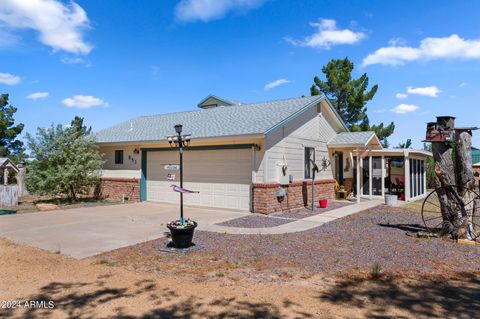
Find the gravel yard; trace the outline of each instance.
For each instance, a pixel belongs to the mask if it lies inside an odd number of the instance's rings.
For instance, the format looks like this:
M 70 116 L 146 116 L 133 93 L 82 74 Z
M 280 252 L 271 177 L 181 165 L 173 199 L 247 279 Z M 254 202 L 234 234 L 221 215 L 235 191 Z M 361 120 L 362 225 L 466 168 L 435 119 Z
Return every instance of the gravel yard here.
M 257 214 L 253 214 L 251 215 L 234 219 L 222 223 L 218 223 L 217 225 L 233 227 L 248 228 L 254 228 L 273 227 L 292 222 L 295 219 L 289 218 L 280 218 L 263 215 Z
M 269 215 L 255 214 L 230 220 L 219 224 L 218 225 L 224 226 L 246 228 L 254 228 L 273 227 L 289 223 L 296 220 L 320 214 L 339 208 L 352 204 L 346 201 L 332 201 L 328 203 L 327 208 L 322 208 L 316 207 L 313 212 L 309 209 L 305 208 L 285 211 L 272 214 Z
M 347 201 L 329 201 L 326 208 L 321 208 L 317 206 L 313 212 L 309 209 L 305 208 L 292 210 L 286 210 L 282 212 L 275 213 L 269 216 L 279 217 L 283 217 L 296 219 L 300 219 L 324 213 L 332 210 L 350 205 L 354 204 Z
M 197 231 L 193 240 L 199 249 L 185 255 L 159 252 L 167 243 L 167 238 L 159 239 L 105 253 L 95 257 L 102 262 L 123 265 L 135 270 L 176 275 L 180 273 L 200 279 L 210 276 L 229 276 L 234 280 L 261 280 L 306 278 L 318 274 L 370 274 L 375 264 L 382 275 L 411 277 L 448 276 L 463 272 L 480 272 L 480 246 L 461 245 L 449 240 L 435 239 L 422 239 L 406 235 L 406 233 L 422 230 L 420 215 L 405 208 L 396 208 L 380 206 L 371 210 L 339 219 L 305 232 L 277 235 L 234 235 Z

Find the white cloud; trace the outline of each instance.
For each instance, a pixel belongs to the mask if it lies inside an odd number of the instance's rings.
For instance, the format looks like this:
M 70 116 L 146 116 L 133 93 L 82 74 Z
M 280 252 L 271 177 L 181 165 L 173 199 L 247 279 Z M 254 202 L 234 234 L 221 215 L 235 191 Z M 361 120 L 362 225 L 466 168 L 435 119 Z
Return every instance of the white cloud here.
M 265 90 L 270 90 L 275 88 L 281 85 L 286 84 L 292 82 L 286 79 L 280 79 L 266 84 L 264 87 Z
M 463 82 L 459 84 L 459 87 L 464 87 L 468 85 L 468 83 L 467 82 Z
M 84 64 L 86 68 L 87 67 L 90 67 L 92 64 L 87 60 L 81 57 L 77 56 L 73 57 L 69 56 L 63 56 L 60 61 L 65 64 Z
M 32 100 L 36 100 L 45 98 L 49 96 L 49 93 L 47 92 L 36 92 L 28 95 L 27 98 Z
M 407 42 L 405 39 L 397 37 L 398 38 L 393 38 L 389 40 L 388 44 L 390 45 L 388 46 L 404 46 L 408 43 Z
M 404 99 L 408 97 L 408 94 L 400 93 L 398 93 L 394 96 L 398 99 Z
M 107 107 L 110 106 L 106 102 L 99 98 L 93 96 L 77 95 L 76 95 L 71 98 L 67 98 L 62 101 L 62 103 L 68 107 L 74 108 L 85 109 L 96 106 L 103 106 Z
M 1 84 L 12 85 L 20 84 L 21 80 L 20 76 L 13 75 L 9 73 L 1 73 L 0 71 L 0 82 Z
M 434 86 L 422 87 L 414 88 L 410 86 L 408 87 L 407 88 L 407 93 L 412 94 L 424 96 L 434 97 L 438 97 L 438 95 L 441 91 L 438 87 Z
M 57 0 L 31 0 L 27 1 L 9 0 L 2 0 L 0 8 L 0 27 L 7 29 L 11 32 L 15 30 L 23 30 L 28 29 L 38 31 L 40 42 L 52 48 L 56 51 L 60 50 L 77 54 L 87 54 L 91 51 L 92 46 L 83 40 L 83 32 L 89 28 L 89 20 L 86 13 L 83 8 L 76 3 L 72 1 L 67 4 Z
M 411 104 L 401 104 L 391 109 L 391 111 L 397 114 L 403 114 L 416 111 L 419 107 L 415 105 Z
M 438 38 L 429 37 L 421 40 L 419 47 L 411 47 L 404 45 L 391 45 L 377 50 L 363 59 L 362 65 L 365 66 L 376 64 L 393 65 L 403 65 L 409 62 L 423 60 L 425 61 L 439 59 L 480 59 L 480 39 L 476 39 L 472 40 L 464 39 L 455 34 L 448 37 Z
M 178 20 L 183 21 L 194 21 L 198 20 L 206 22 L 224 17 L 229 11 L 247 11 L 261 6 L 266 0 L 182 0 L 175 6 L 175 15 Z
M 311 35 L 306 37 L 302 40 L 297 40 L 290 38 L 285 38 L 286 41 L 291 44 L 297 46 L 303 46 L 328 50 L 335 45 L 350 44 L 354 44 L 367 37 L 363 32 L 357 32 L 347 29 L 338 29 L 336 25 L 336 21 L 331 19 L 320 19 L 319 22 L 311 22 L 310 26 L 317 28 L 317 31 Z
M 387 110 L 383 109 L 376 109 L 372 111 L 375 113 L 383 113 Z

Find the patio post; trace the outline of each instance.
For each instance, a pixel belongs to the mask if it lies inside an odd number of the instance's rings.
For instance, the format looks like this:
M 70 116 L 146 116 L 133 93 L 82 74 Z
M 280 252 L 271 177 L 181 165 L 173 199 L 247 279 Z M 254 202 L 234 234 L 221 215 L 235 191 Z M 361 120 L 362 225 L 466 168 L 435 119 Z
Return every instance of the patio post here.
M 360 174 L 360 170 L 361 168 L 360 163 L 361 159 L 359 155 L 359 149 L 357 148 L 356 152 L 356 156 L 357 160 L 356 163 L 357 169 L 356 167 L 357 175 L 356 180 L 357 198 L 357 203 L 361 202 L 360 201 L 361 191 Z
M 422 160 L 423 174 L 422 179 L 423 177 L 423 194 L 424 196 L 427 192 L 427 186 L 426 169 L 426 165 L 425 160 Z
M 405 200 L 406 202 L 409 201 L 410 197 L 410 164 L 409 157 L 410 156 L 406 155 L 404 157 L 404 184 Z
M 373 171 L 372 158 L 372 156 L 369 150 L 369 199 L 372 200 L 373 198 L 373 184 L 372 186 L 373 179 L 372 175 Z
M 381 194 L 382 198 L 385 198 L 385 157 L 383 156 L 381 156 Z

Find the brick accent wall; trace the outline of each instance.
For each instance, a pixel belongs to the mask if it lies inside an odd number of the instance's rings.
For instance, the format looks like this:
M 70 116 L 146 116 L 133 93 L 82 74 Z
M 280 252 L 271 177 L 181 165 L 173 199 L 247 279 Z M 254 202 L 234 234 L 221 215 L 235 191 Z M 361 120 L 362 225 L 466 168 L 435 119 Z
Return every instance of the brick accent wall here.
M 283 185 L 274 182 L 272 183 L 253 183 L 253 212 L 265 214 L 270 214 L 279 211 L 283 208 L 283 210 L 300 208 L 311 205 L 311 198 L 312 180 L 305 180 Z M 314 184 L 315 200 L 318 206 L 318 199 L 335 199 L 335 180 L 316 180 Z M 288 195 L 287 196 L 280 206 L 277 199 L 277 192 L 280 186 L 286 190 Z
M 353 179 L 351 178 L 345 178 L 344 181 L 344 189 L 350 193 L 352 191 L 353 185 Z
M 126 196 L 125 201 L 134 202 L 140 201 L 140 179 L 134 178 L 118 178 L 102 177 L 99 191 L 101 198 L 115 200 L 122 200 L 122 196 Z

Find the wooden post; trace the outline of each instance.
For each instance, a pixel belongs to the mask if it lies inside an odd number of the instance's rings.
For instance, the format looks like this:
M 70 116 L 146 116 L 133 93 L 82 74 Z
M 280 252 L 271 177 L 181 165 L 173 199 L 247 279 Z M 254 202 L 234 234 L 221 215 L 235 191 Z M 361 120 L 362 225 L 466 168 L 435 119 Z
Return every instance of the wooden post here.
M 463 188 L 447 187 L 437 190 L 443 220 L 442 229 L 442 235 L 450 235 L 454 238 L 470 238 L 470 230 L 468 224 L 469 216 L 465 213 L 472 210 L 475 203 L 474 199 L 474 194 L 467 190 L 474 190 L 475 186 L 475 180 L 473 174 L 471 155 L 471 129 L 461 129 L 456 130 L 454 147 L 456 157 L 454 162 L 452 154 L 453 154 L 452 143 L 432 141 L 432 151 L 435 163 L 435 171 L 436 177 L 435 182 L 437 187 L 452 185 L 456 185 Z M 459 206 L 459 201 L 464 202 Z M 461 205 L 465 205 L 464 207 L 459 209 Z
M 3 174 L 4 172 L 4 185 L 8 185 L 8 181 L 9 173 L 8 168 L 5 168 Z

